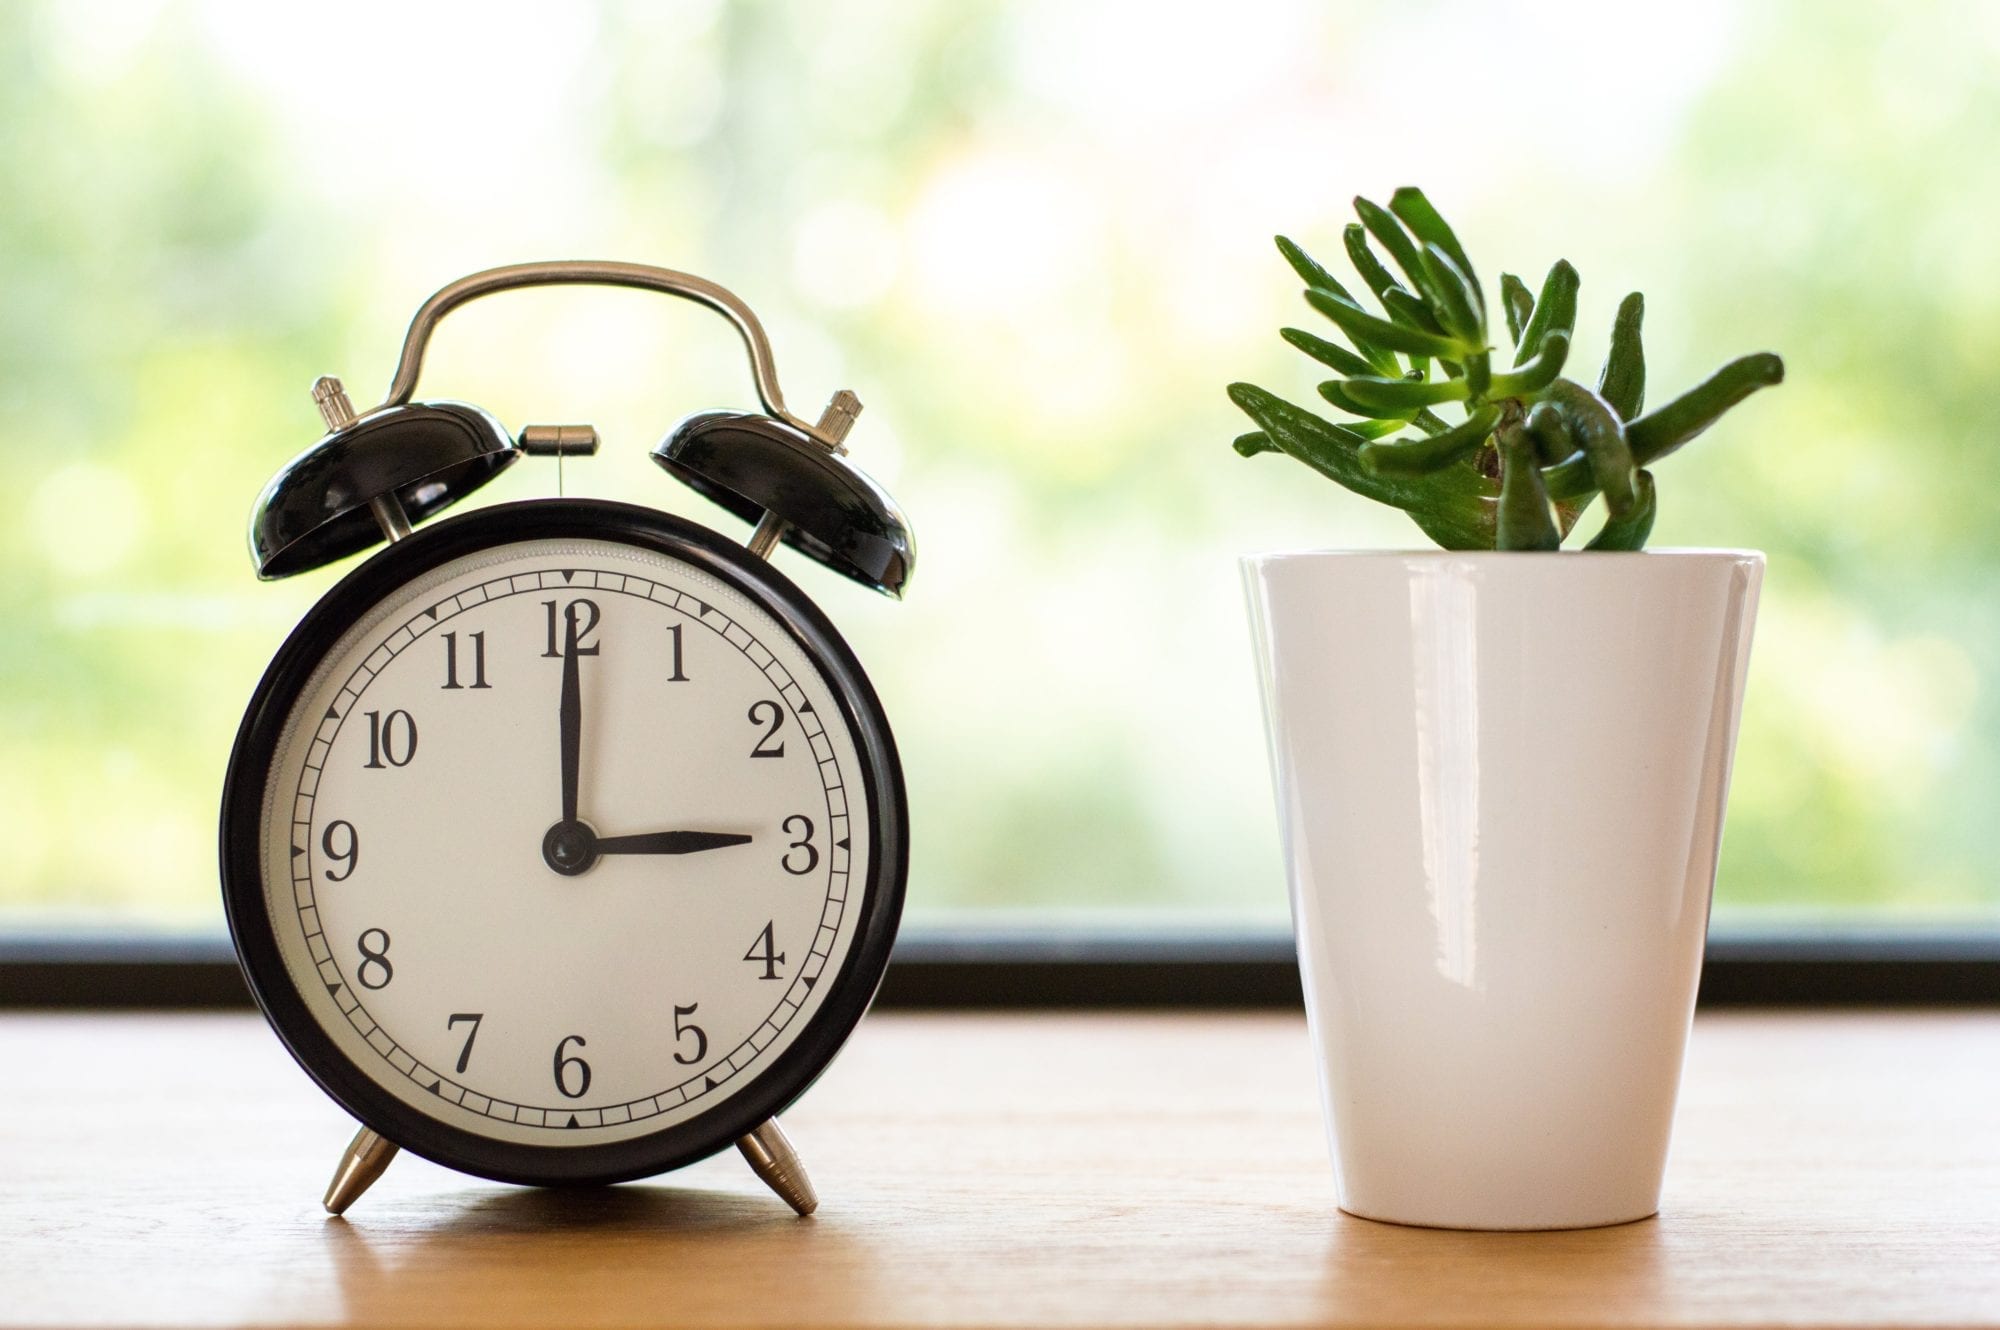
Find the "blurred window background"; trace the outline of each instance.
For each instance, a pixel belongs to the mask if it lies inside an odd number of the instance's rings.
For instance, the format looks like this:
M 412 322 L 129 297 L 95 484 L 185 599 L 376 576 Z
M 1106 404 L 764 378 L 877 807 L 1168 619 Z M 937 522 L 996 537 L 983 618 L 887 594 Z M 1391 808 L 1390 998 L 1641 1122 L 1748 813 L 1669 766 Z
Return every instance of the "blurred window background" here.
M 1225 383 L 1246 378 L 1308 403 L 1319 375 L 1275 330 L 1312 319 L 1269 239 L 1280 230 L 1335 260 L 1350 195 L 1424 185 L 1488 276 L 1572 259 L 1585 278 L 1578 363 L 1595 366 L 1623 292 L 1647 292 L 1652 397 L 1663 401 L 1739 352 L 1780 350 L 1791 371 L 1666 469 L 1654 545 L 1756 545 L 1771 557 L 1723 859 L 1718 916 L 1963 922 L 2000 903 L 2000 245 L 2000 6 L 1978 3 L 1407 4 L 1248 0 L 1224 6 L 934 0 L 301 7 L 242 0 L 10 1 L 0 17 L 0 789 L 0 927 L 220 927 L 212 845 L 221 777 L 242 706 L 285 632 L 352 563 L 267 586 L 253 580 L 242 530 L 265 478 L 320 432 L 307 387 L 336 372 L 362 405 L 379 397 L 416 304 L 469 270 L 536 257 L 617 257 L 697 271 L 737 290 L 768 322 L 787 394 L 803 413 L 844 385 L 868 403 L 851 447 L 912 514 L 922 551 L 909 601 L 895 606 L 790 558 L 789 570 L 853 640 L 895 719 L 913 792 L 912 917 L 1275 923 L 1286 908 L 1236 557 L 1277 547 L 1421 546 L 1416 529 L 1281 458 L 1238 459 Z M 706 311 L 636 293 L 558 290 L 478 304 L 445 324 L 421 394 L 477 401 L 508 423 L 592 421 L 606 451 L 562 470 L 565 491 L 650 502 L 744 534 L 653 467 L 644 452 L 684 413 L 755 404 L 736 340 Z M 474 502 L 556 493 L 554 464 L 525 461 Z

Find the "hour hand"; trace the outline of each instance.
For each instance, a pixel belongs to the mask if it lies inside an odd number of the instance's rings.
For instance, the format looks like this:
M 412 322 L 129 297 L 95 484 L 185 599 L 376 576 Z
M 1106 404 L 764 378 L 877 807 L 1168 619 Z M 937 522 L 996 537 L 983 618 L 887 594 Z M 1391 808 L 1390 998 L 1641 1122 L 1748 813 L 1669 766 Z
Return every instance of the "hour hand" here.
M 596 850 L 602 854 L 649 854 L 672 855 L 687 854 L 751 843 L 752 836 L 745 834 L 676 830 L 603 838 L 596 840 Z

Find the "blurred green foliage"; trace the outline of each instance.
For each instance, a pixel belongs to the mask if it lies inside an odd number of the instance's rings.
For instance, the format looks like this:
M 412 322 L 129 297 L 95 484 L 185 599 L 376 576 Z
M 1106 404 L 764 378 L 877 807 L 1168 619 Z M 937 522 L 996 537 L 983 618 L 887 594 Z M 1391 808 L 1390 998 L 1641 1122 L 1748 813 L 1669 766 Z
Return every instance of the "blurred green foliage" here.
M 1266 3 L 1215 14 L 1158 10 L 1136 28 L 1116 5 L 864 1 L 601 5 L 459 12 L 376 5 L 335 24 L 235 0 L 70 4 L 23 0 L 0 17 L 0 484 L 12 502 L 0 533 L 0 908 L 32 921 L 108 909 L 121 919 L 214 920 L 213 811 L 239 710 L 283 633 L 344 568 L 259 586 L 241 545 L 248 504 L 269 474 L 318 432 L 306 386 L 332 371 L 363 401 L 385 382 L 409 312 L 442 282 L 491 263 L 576 255 L 640 259 L 703 272 L 739 290 L 769 322 L 788 395 L 808 404 L 847 384 L 869 404 L 851 443 L 913 514 L 924 558 L 904 606 L 793 569 L 855 642 L 894 716 L 913 786 L 913 910 L 1124 908 L 1277 917 L 1285 904 L 1234 556 L 1270 547 L 1403 542 L 1402 516 L 1341 511 L 1314 485 L 1215 456 L 1235 414 L 1212 385 L 1240 372 L 1296 397 L 1317 377 L 1269 336 L 1294 294 L 1269 280 L 1267 235 L 1283 226 L 1332 253 L 1346 196 L 1422 178 L 1473 249 L 1546 264 L 1555 238 L 1580 267 L 1655 293 L 1648 356 L 1661 383 L 1695 382 L 1716 346 L 1783 346 L 1790 380 L 1717 446 L 1688 451 L 1652 544 L 1760 545 L 1771 559 L 1724 857 L 1722 904 L 1968 911 L 2000 901 L 1991 810 L 2000 795 L 2000 402 L 2000 251 L 1986 241 L 2000 193 L 2000 19 L 1980 3 L 1703 5 L 1647 18 L 1589 6 L 1496 30 L 1477 6 Z M 750 401 L 737 350 L 706 314 L 622 294 L 538 293 L 457 316 L 435 348 L 422 391 L 480 402 L 509 422 L 592 420 L 607 453 L 563 473 L 525 463 L 491 487 L 494 500 L 568 489 L 704 511 L 648 465 L 643 452 L 681 413 Z M 1569 69 L 1561 96 L 1512 87 L 1504 153 L 1452 121 L 1375 133 L 1412 110 L 1387 70 L 1418 30 L 1435 78 L 1485 79 L 1507 49 Z M 1579 328 L 1608 328 L 1617 292 L 1585 288 Z M 1607 43 L 1639 58 L 1586 59 Z

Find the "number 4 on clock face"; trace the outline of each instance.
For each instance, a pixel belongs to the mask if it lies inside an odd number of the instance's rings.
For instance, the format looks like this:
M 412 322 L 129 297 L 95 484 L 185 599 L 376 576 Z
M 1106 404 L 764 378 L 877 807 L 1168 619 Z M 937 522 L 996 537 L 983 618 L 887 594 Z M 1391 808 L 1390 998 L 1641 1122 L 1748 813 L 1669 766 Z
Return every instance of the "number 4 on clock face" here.
M 768 981 L 782 978 L 778 968 L 786 962 L 786 956 L 775 951 L 774 922 L 768 920 L 751 950 L 745 953 L 744 960 L 760 964 L 763 971 L 759 978 Z

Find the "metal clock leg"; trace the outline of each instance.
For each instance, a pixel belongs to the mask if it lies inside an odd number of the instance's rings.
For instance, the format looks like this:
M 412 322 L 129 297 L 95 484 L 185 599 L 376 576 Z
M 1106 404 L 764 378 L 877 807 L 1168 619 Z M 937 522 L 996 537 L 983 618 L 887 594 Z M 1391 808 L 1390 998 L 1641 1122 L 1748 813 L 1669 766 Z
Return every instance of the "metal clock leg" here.
M 737 1146 L 754 1172 L 801 1216 L 810 1215 L 817 1207 L 817 1195 L 797 1154 L 776 1119 L 770 1119 L 739 1140 Z
M 340 1215 L 378 1179 L 398 1152 L 399 1147 L 364 1126 L 356 1135 L 343 1156 L 323 1200 L 324 1207 L 330 1214 Z

